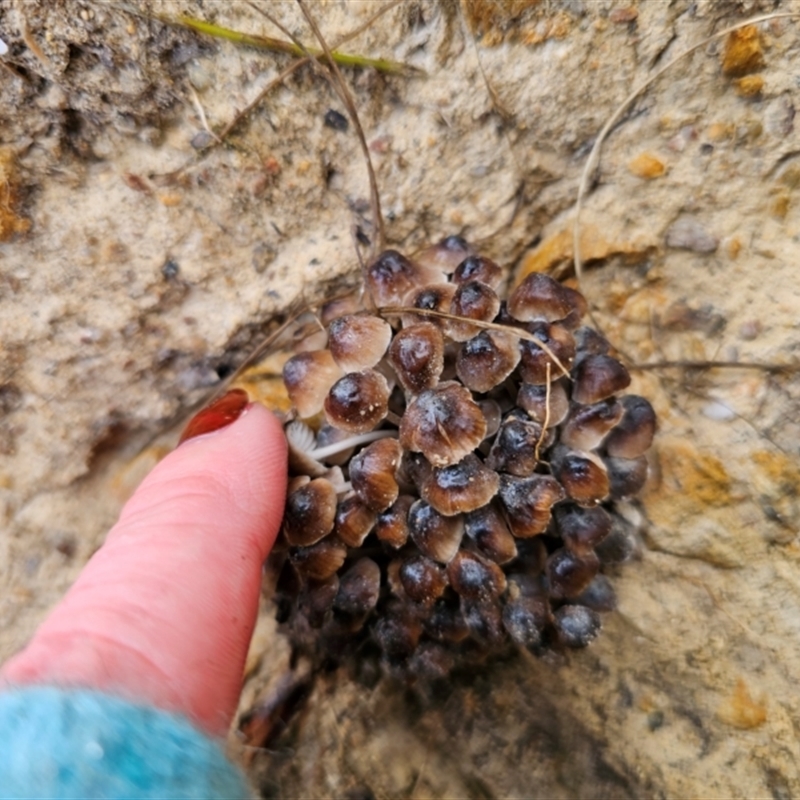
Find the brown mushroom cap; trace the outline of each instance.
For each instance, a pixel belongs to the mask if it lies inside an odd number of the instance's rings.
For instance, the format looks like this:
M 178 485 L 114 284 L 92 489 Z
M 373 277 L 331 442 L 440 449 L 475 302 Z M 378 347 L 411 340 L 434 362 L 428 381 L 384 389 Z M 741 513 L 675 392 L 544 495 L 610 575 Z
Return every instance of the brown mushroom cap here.
M 403 561 L 399 568 L 399 580 L 406 595 L 415 602 L 427 606 L 432 605 L 443 593 L 447 585 L 447 577 L 444 569 L 435 562 L 425 556 L 417 555 Z
M 353 490 L 361 502 L 368 508 L 376 512 L 386 511 L 397 499 L 400 490 L 395 475 L 401 459 L 401 446 L 395 438 L 384 438 L 371 443 L 352 459 L 349 472 Z
M 554 380 L 563 374 L 559 366 L 550 357 L 551 352 L 565 369 L 569 370 L 575 355 L 575 344 L 571 333 L 561 325 L 538 322 L 528 326 L 529 332 L 548 349 L 549 353 L 534 341 L 524 339 L 520 339 L 519 345 L 521 357 L 519 368 L 519 374 L 523 381 L 530 384 L 545 384 L 548 379 L 548 364 L 550 381 Z
M 335 361 L 346 374 L 374 367 L 382 358 L 392 338 L 392 330 L 390 325 L 379 317 L 371 315 L 349 315 L 334 319 L 328 329 L 328 346 Z
M 387 510 L 379 514 L 374 528 L 376 536 L 379 540 L 397 549 L 405 545 L 409 536 L 408 515 L 411 507 L 417 499 L 410 495 L 401 495 Z
M 365 278 L 366 286 L 376 306 L 401 305 L 407 295 L 413 288 L 443 280 L 442 270 L 428 265 L 413 262 L 395 250 L 385 250 L 367 268 Z
M 343 374 L 329 350 L 319 350 L 300 353 L 288 359 L 283 369 L 283 378 L 289 397 L 299 416 L 304 418 L 312 416 L 322 410 L 326 396 L 331 387 Z
M 452 559 L 458 551 L 463 536 L 464 526 L 463 516 L 453 516 L 447 517 L 436 511 L 433 507 L 423 500 L 418 500 L 410 507 L 408 521 L 411 538 L 423 554 L 441 563 L 446 563 Z
M 521 538 L 531 537 L 544 532 L 547 528 L 551 517 L 551 507 L 557 502 L 565 499 L 566 495 L 563 488 L 553 476 L 536 474 L 524 479 L 508 475 L 500 475 L 500 495 L 510 529 L 514 536 Z
M 573 378 L 572 399 L 576 402 L 586 405 L 596 403 L 626 389 L 630 384 L 631 380 L 627 369 L 617 360 L 607 355 L 589 355 L 579 361 L 573 369 Z
M 633 459 L 607 457 L 604 461 L 608 471 L 609 493 L 613 499 L 627 499 L 637 494 L 645 485 L 648 475 L 648 464 L 646 456 L 643 455 Z
M 592 550 L 579 555 L 564 547 L 552 553 L 548 559 L 546 569 L 550 596 L 557 599 L 575 598 L 586 588 L 597 573 L 599 568 L 599 560 Z
M 466 240 L 459 236 L 452 235 L 445 238 L 439 242 L 415 254 L 414 260 L 425 267 L 439 269 L 448 274 L 452 273 L 466 258 L 475 252 Z
M 480 281 L 475 280 L 462 283 L 458 285 L 452 298 L 450 306 L 450 311 L 453 315 L 485 322 L 491 322 L 497 314 L 500 308 L 500 301 L 494 290 L 490 286 Z M 477 335 L 483 328 L 466 322 L 449 320 L 449 335 L 453 340 L 463 342 Z
M 476 392 L 487 392 L 501 383 L 514 371 L 520 360 L 520 350 L 517 337 L 503 331 L 485 330 L 462 344 L 458 352 L 456 363 L 457 375 L 466 386 Z
M 592 450 L 598 447 L 609 432 L 622 419 L 623 411 L 623 406 L 612 397 L 594 404 L 588 405 L 574 405 L 561 431 L 561 443 L 574 450 Z
M 501 568 L 495 563 L 478 554 L 460 550 L 447 566 L 447 573 L 451 586 L 464 599 L 475 602 L 485 602 L 499 597 L 506 589 L 506 578 Z
M 530 418 L 541 425 L 545 425 L 549 428 L 561 424 L 566 417 L 570 409 L 569 399 L 563 380 L 550 383 L 549 394 L 547 384 L 521 384 L 517 397 L 517 405 L 526 411 Z
M 601 627 L 601 621 L 599 615 L 594 611 L 582 605 L 570 604 L 560 607 L 554 614 L 554 625 L 560 642 L 569 648 L 580 648 L 588 646 L 599 634 Z
M 445 283 L 438 284 L 428 284 L 414 289 L 407 294 L 404 300 L 404 306 L 420 310 L 416 312 L 407 312 L 401 315 L 401 320 L 403 327 L 414 325 L 424 321 L 428 321 L 445 331 L 449 330 L 450 322 L 445 318 L 434 315 L 426 315 L 424 311 L 432 311 L 442 313 L 450 313 L 450 307 L 456 288 L 453 284 Z
M 496 472 L 486 467 L 476 455 L 470 453 L 458 463 L 444 467 L 434 468 L 420 487 L 420 493 L 423 499 L 432 505 L 437 511 L 446 516 L 472 511 L 488 503 L 496 493 L 499 486 L 499 477 Z
M 367 615 L 375 606 L 379 597 L 381 572 L 379 567 L 371 558 L 361 558 L 340 577 L 339 589 L 333 604 L 334 610 L 347 619 L 359 620 Z
M 621 404 L 624 410 L 624 414 L 620 422 L 611 432 L 605 444 L 606 451 L 610 457 L 633 459 L 643 455 L 650 447 L 654 437 L 656 426 L 656 417 L 652 406 L 645 398 L 635 395 L 626 395 L 621 400 Z
M 531 273 L 515 288 L 508 299 L 508 312 L 514 319 L 526 322 L 537 320 L 549 322 L 566 319 L 575 309 L 575 298 L 560 284 L 549 276 L 542 273 Z
M 486 462 L 491 469 L 521 477 L 526 477 L 532 474 L 538 465 L 537 451 L 543 452 L 552 442 L 552 429 L 548 429 L 544 435 L 541 426 L 515 411 L 501 425 Z
M 323 478 L 317 478 L 303 485 L 288 495 L 284 515 L 283 532 L 288 543 L 292 546 L 311 546 L 333 531 L 337 500 L 336 490 L 330 482 Z
M 290 561 L 301 574 L 310 579 L 323 581 L 334 575 L 344 563 L 347 555 L 347 549 L 344 543 L 330 536 L 308 547 L 299 547 L 293 550 L 290 555 Z
M 364 370 L 359 372 L 349 373 L 334 383 L 324 401 L 324 410 L 329 424 L 353 434 L 370 432 L 388 413 L 389 388 L 385 377 L 375 370 Z
M 351 547 L 360 547 L 363 542 L 374 526 L 376 521 L 376 512 L 366 506 L 358 496 L 352 496 L 338 502 L 335 518 L 334 533 L 346 544 Z
M 432 389 L 422 392 L 410 402 L 399 426 L 400 445 L 410 450 L 423 453 L 430 463 L 437 467 L 447 466 L 458 462 L 477 447 L 485 437 L 486 423 L 480 408 L 473 399 L 468 389 L 455 382 L 445 382 Z
M 569 550 L 578 553 L 585 553 L 592 550 L 604 540 L 612 530 L 612 518 L 601 506 L 586 508 L 570 504 L 559 506 L 555 509 L 555 517 L 558 531 Z
M 439 327 L 429 322 L 420 322 L 404 328 L 396 334 L 389 348 L 388 358 L 403 389 L 412 394 L 418 394 L 424 390 L 432 388 L 438 383 L 444 366 L 444 339 Z
M 465 534 L 474 541 L 479 551 L 498 564 L 504 564 L 516 558 L 518 553 L 516 542 L 509 530 L 499 511 L 490 503 L 465 515 Z
M 501 267 L 489 258 L 477 255 L 472 255 L 463 260 L 457 267 L 452 277 L 453 282 L 459 284 L 474 280 L 483 282 L 496 291 L 503 279 L 503 271 Z
M 552 467 L 553 473 L 561 484 L 569 497 L 580 505 L 587 506 L 595 505 L 608 497 L 610 492 L 610 485 L 608 472 L 605 464 L 596 454 L 586 451 L 572 451 L 565 448 L 553 448 L 559 452 L 552 454 Z

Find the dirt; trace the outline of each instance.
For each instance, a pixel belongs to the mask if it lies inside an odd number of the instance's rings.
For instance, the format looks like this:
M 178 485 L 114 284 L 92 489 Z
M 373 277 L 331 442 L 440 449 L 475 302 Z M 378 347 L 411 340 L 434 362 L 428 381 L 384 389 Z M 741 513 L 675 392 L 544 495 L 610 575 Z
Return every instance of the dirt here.
M 581 217 L 582 286 L 604 331 L 635 368 L 634 390 L 652 399 L 661 420 L 647 491 L 630 513 L 642 522 L 638 557 L 613 576 L 620 603 L 597 642 L 560 664 L 519 658 L 454 686 L 448 697 L 424 702 L 384 680 L 370 691 L 335 674 L 326 676 L 276 751 L 252 754 L 233 743 L 265 797 L 790 797 L 800 794 L 798 720 L 800 392 L 797 375 L 800 233 L 796 133 L 798 20 L 782 18 L 703 44 L 647 87 L 608 135 Z M 19 648 L 80 571 L 142 475 L 173 444 L 183 418 L 221 384 L 282 314 L 358 273 L 357 239 L 375 239 L 366 169 L 352 121 L 345 131 L 325 124 L 325 112 L 347 110 L 322 73 L 303 67 L 267 96 L 220 145 L 199 151 L 293 59 L 196 34 L 155 18 L 185 13 L 236 30 L 286 38 L 248 3 L 196 1 L 131 4 L 0 0 L 0 37 L 9 46 L 0 71 L 0 570 L 0 659 Z M 426 74 L 381 74 L 372 69 L 345 69 L 376 172 L 389 245 L 409 251 L 449 233 L 462 233 L 517 275 L 533 269 L 570 277 L 577 183 L 598 133 L 628 93 L 677 56 L 727 26 L 775 9 L 765 2 L 424 2 L 400 3 L 345 46 L 346 51 L 404 62 Z M 286 646 L 276 636 L 265 599 L 241 707 L 266 694 L 285 666 Z M 310 5 L 331 42 L 367 21 L 378 4 L 330 1 Z M 295 3 L 259 4 L 309 45 L 313 40 Z M 789 370 L 674 365 L 710 361 L 789 365 Z

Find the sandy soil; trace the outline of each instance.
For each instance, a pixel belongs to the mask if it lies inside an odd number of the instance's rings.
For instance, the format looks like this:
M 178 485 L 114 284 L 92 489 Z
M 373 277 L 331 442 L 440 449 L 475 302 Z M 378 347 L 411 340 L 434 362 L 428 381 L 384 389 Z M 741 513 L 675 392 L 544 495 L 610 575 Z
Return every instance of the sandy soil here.
M 345 131 L 324 125 L 326 111 L 346 111 L 324 76 L 304 67 L 267 96 L 219 146 L 198 150 L 289 64 L 292 58 L 209 39 L 153 18 L 184 12 L 239 31 L 283 36 L 248 3 L 193 0 L 129 4 L 0 0 L 0 38 L 10 47 L 0 71 L 0 538 L 0 659 L 18 649 L 79 572 L 143 473 L 172 445 L 182 418 L 216 389 L 279 317 L 301 301 L 321 296 L 358 267 L 353 234 L 375 237 L 366 171 L 352 123 Z M 636 513 L 642 522 L 641 553 L 614 577 L 620 605 L 595 645 L 558 665 L 523 659 L 503 664 L 437 703 L 420 704 L 384 682 L 371 691 L 328 675 L 276 753 L 243 752 L 264 797 L 791 797 L 799 794 L 800 562 L 798 527 L 800 384 L 794 371 L 670 367 L 636 370 L 635 390 L 651 398 L 661 418 L 650 484 Z M 384 75 L 370 69 L 346 70 L 376 170 L 389 243 L 407 251 L 454 231 L 478 242 L 513 273 L 534 269 L 570 275 L 571 231 L 578 180 L 596 136 L 626 95 L 677 55 L 730 25 L 774 8 L 765 2 L 490 2 L 409 2 L 399 3 L 342 49 L 410 64 L 426 74 Z M 773 19 L 736 38 L 706 42 L 642 93 L 608 137 L 581 219 L 585 290 L 605 331 L 633 365 L 710 360 L 797 365 L 800 243 L 799 166 L 796 128 L 798 19 Z M 243 709 L 269 691 L 287 658 L 266 603 L 254 643 Z M 370 19 L 377 2 L 313 2 L 320 27 L 332 42 Z M 306 42 L 313 41 L 296 4 L 260 4 Z

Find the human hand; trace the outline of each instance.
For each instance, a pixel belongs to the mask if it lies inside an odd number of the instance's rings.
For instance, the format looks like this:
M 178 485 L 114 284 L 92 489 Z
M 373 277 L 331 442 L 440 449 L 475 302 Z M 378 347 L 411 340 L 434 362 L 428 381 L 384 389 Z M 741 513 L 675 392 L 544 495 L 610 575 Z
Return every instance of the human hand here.
M 262 565 L 277 536 L 284 504 L 287 475 L 286 443 L 278 420 L 260 405 L 248 405 L 242 392 L 226 395 L 191 421 L 180 446 L 155 467 L 125 506 L 118 521 L 60 604 L 55 608 L 25 648 L 0 669 L 0 682 L 16 686 L 38 684 L 95 689 L 186 716 L 206 733 L 217 736 L 226 732 L 237 706 L 245 658 L 256 619 Z

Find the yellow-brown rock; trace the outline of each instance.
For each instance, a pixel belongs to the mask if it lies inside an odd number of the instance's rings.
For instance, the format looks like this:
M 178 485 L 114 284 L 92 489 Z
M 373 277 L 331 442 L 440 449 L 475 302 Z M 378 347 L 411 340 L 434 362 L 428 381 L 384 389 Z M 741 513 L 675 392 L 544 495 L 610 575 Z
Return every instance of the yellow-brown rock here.
M 753 98 L 760 95 L 765 84 L 764 78 L 759 75 L 748 75 L 740 78 L 734 81 L 736 89 L 738 95 L 744 98 Z
M 630 172 L 638 177 L 646 179 L 652 179 L 663 176 L 667 170 L 666 164 L 657 156 L 651 153 L 646 152 L 642 152 L 628 162 L 628 168 Z
M 727 39 L 723 55 L 722 69 L 724 74 L 730 77 L 737 77 L 749 74 L 763 68 L 765 62 L 759 32 L 755 26 L 750 25 L 732 32 Z
M 723 703 L 720 708 L 718 714 L 722 721 L 734 727 L 741 729 L 753 729 L 764 723 L 767 719 L 767 710 L 763 698 L 754 699 L 743 680 L 739 679 L 733 692 Z
M 21 183 L 14 153 L 11 148 L 0 148 L 0 242 L 7 241 L 16 235 L 27 232 L 30 227 L 31 221 L 19 215 L 19 207 L 21 203 Z

